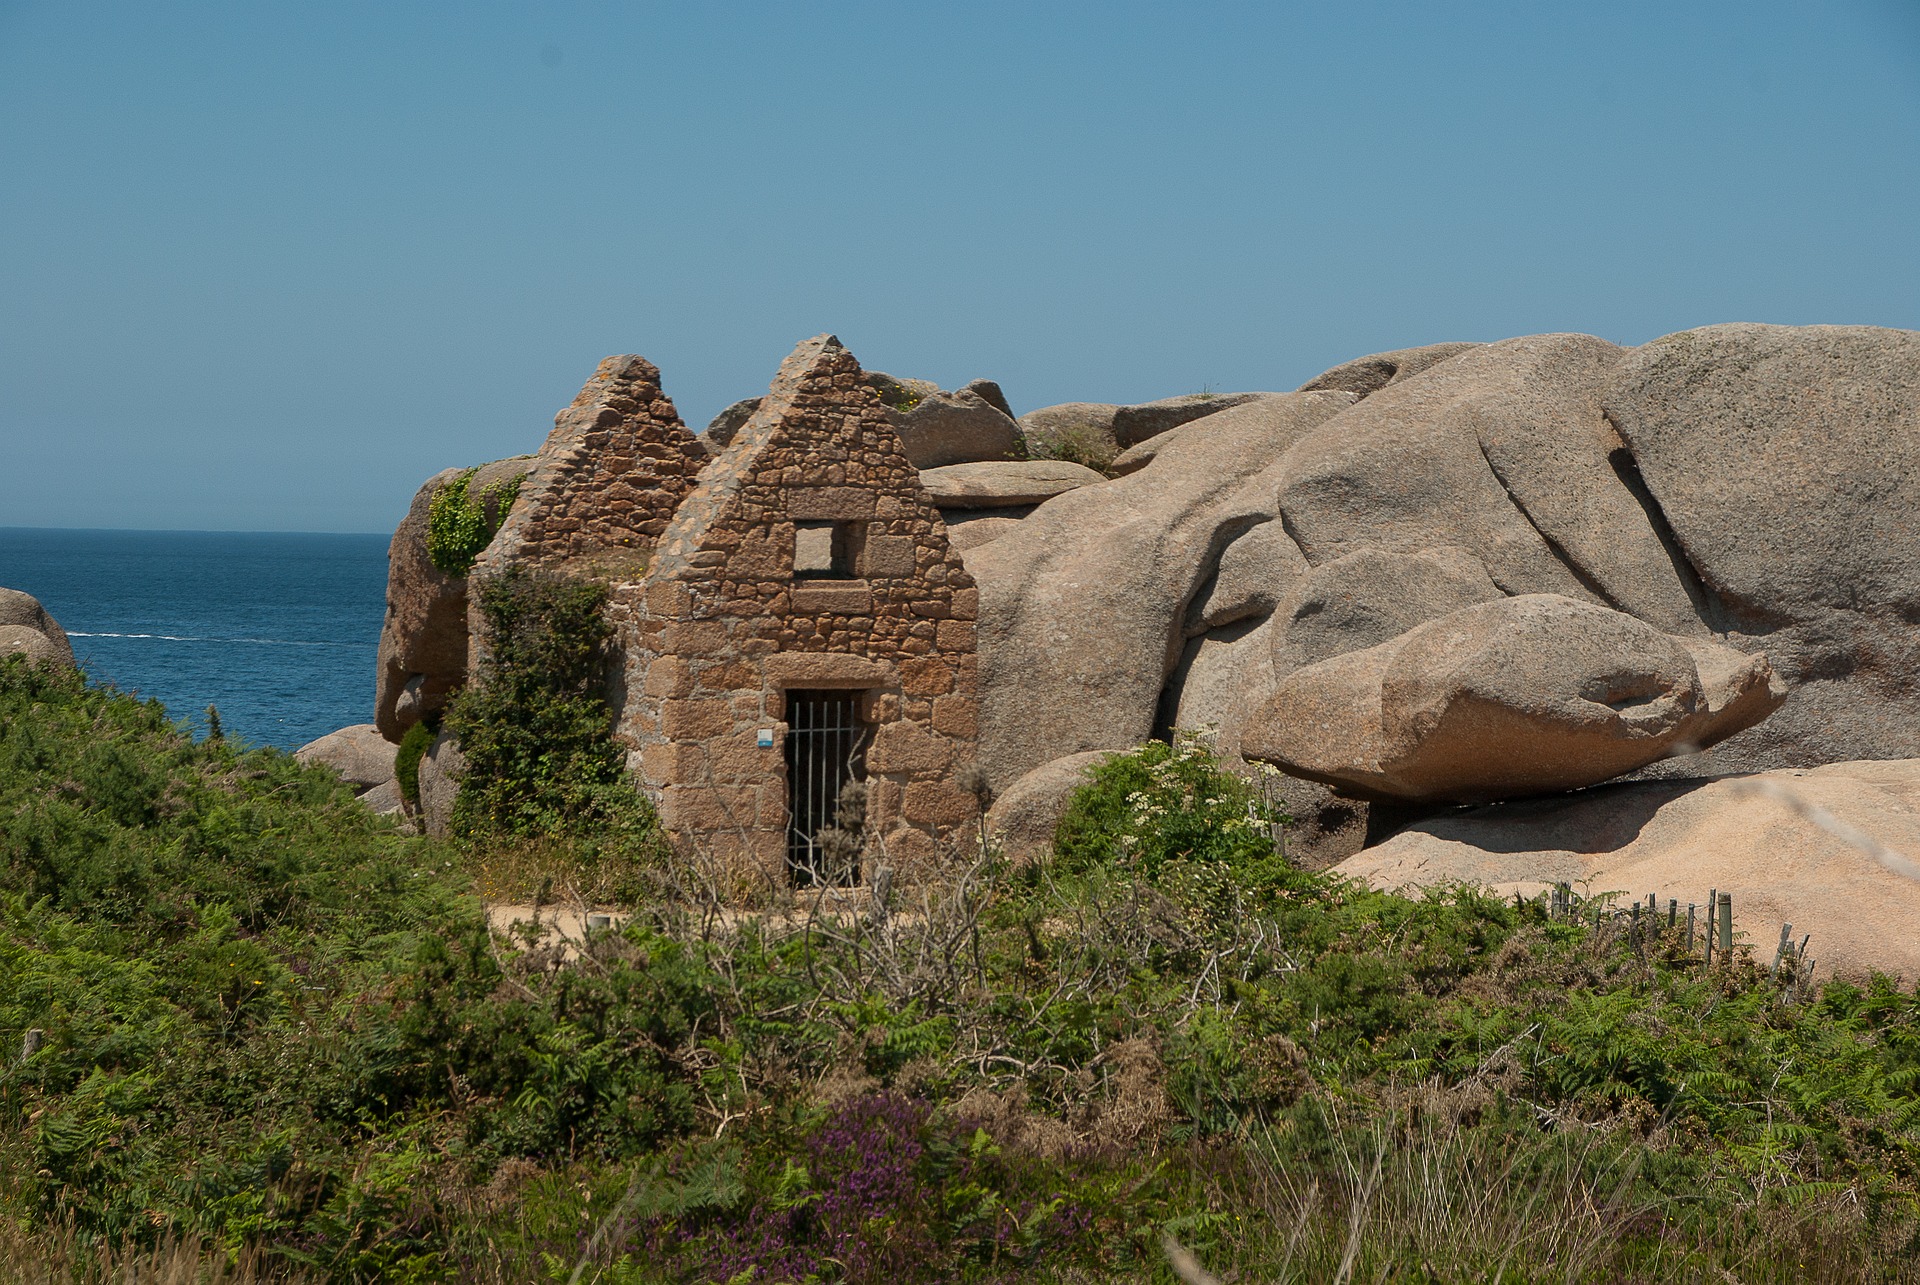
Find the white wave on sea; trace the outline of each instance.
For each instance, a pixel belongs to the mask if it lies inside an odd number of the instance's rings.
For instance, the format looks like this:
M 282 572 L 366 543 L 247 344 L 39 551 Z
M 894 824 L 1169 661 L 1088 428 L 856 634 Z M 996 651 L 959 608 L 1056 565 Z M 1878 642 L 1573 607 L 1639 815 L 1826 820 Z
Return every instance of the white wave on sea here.
M 148 633 L 94 632 L 66 630 L 68 637 L 87 638 L 148 639 L 153 640 L 304 647 L 343 648 L 372 648 L 375 644 L 328 641 L 313 641 L 278 639 L 183 636 Z

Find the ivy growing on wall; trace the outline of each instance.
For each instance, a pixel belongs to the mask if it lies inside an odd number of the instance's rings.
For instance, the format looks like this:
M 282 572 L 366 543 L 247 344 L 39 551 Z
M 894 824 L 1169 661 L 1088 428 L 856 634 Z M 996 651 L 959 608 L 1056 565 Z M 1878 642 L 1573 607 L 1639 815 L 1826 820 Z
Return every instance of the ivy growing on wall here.
M 483 488 L 477 496 L 469 494 L 470 483 L 478 469 L 470 469 L 438 490 L 431 501 L 428 525 L 428 553 L 433 565 L 444 574 L 463 578 L 495 534 L 518 493 L 525 474 L 514 475 Z

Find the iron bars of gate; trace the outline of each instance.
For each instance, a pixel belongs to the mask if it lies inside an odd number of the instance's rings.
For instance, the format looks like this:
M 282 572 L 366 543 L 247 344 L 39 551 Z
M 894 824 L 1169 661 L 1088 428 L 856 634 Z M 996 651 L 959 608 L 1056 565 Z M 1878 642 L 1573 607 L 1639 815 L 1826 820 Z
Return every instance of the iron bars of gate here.
M 859 854 L 844 842 L 833 843 L 831 833 L 842 818 L 842 795 L 849 783 L 865 779 L 864 755 L 871 728 L 859 718 L 860 691 L 789 690 L 786 694 L 788 730 L 786 744 L 788 811 L 787 846 L 789 872 L 794 886 L 854 886 L 860 881 Z

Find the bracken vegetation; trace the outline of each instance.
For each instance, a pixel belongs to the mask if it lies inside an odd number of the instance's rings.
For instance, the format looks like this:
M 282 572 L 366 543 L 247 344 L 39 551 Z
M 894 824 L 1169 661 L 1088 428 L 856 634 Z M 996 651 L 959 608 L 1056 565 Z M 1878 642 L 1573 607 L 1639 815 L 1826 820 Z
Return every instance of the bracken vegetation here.
M 474 887 L 495 838 L 417 839 L 364 812 L 330 775 L 280 753 L 191 738 L 158 707 L 8 660 L 0 679 L 0 1280 L 888 1281 L 1173 1280 L 1166 1237 L 1221 1281 L 1838 1281 L 1915 1279 L 1920 1247 L 1920 999 L 1885 980 L 1829 984 L 1799 1003 L 1745 958 L 1707 972 L 1670 937 L 1650 941 L 1464 889 L 1416 902 L 1292 868 L 1274 854 L 1276 815 L 1259 788 L 1218 770 L 1200 743 L 1149 746 L 1100 768 L 1062 826 L 1054 859 L 1012 870 L 980 851 L 956 852 L 951 879 L 826 914 L 823 892 L 748 918 L 711 903 L 697 853 L 651 856 L 621 928 L 595 931 L 577 952 L 489 936 Z

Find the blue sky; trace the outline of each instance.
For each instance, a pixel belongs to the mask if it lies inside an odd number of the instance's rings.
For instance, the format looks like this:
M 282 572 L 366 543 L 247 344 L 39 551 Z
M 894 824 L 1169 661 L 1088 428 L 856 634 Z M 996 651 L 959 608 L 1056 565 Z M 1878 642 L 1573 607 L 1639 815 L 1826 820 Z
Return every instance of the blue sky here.
M 1131 401 L 1197 390 L 1285 389 L 1351 356 L 1424 342 L 1576 329 L 1628 344 L 1720 320 L 1920 326 L 1920 0 L 1635 4 L 590 4 L 0 3 L 0 525 L 377 531 L 391 529 L 418 483 L 438 469 L 532 450 L 603 354 L 643 352 L 696 429 L 726 402 L 760 392 L 793 342 L 829 329 L 870 367 L 952 384 L 995 377 L 1019 410 L 1070 399 Z

